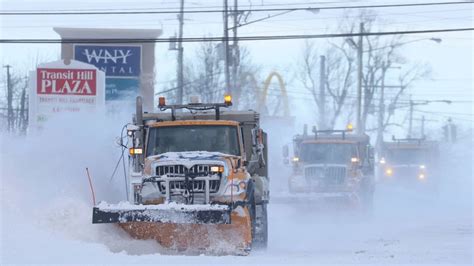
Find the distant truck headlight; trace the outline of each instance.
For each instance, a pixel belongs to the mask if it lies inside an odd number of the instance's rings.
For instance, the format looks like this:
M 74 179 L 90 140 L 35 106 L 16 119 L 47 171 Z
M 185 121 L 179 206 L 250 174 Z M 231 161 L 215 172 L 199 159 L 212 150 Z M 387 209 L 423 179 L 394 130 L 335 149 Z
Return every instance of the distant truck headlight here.
M 392 176 L 393 174 L 393 169 L 391 168 L 386 168 L 385 173 L 387 176 Z
M 426 177 L 424 173 L 420 173 L 418 176 L 418 179 L 423 180 L 426 178 Z

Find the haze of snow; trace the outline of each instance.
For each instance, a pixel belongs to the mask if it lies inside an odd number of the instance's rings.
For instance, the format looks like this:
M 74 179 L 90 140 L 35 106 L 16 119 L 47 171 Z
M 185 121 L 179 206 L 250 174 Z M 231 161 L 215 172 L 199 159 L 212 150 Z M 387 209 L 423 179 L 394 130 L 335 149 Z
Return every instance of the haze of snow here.
M 24 137 L 1 136 L 1 231 L 0 264 L 23 264 L 27 263 L 64 264 L 142 264 L 242 265 L 246 264 L 269 265 L 281 264 L 294 265 L 319 265 L 368 264 L 379 265 L 402 264 L 459 264 L 472 265 L 472 139 L 465 140 L 448 150 L 442 157 L 447 162 L 439 195 L 431 195 L 413 188 L 377 185 L 374 211 L 371 217 L 365 217 L 350 210 L 333 210 L 329 207 L 323 208 L 307 204 L 294 204 L 270 203 L 269 208 L 269 245 L 267 250 L 255 250 L 248 256 L 184 256 L 163 249 L 154 241 L 133 240 L 124 232 L 112 225 L 91 225 L 92 201 L 84 167 L 89 167 L 98 200 L 118 202 L 126 199 L 121 166 L 113 179 L 109 178 L 121 152 L 115 141 L 123 125 L 129 121 L 130 115 L 125 112 L 112 118 L 105 118 L 98 115 L 63 117 L 51 120 L 41 134 Z M 270 174 L 273 198 L 277 199 L 279 193 L 283 194 L 289 170 L 281 163 L 281 149 L 276 146 L 270 146 Z M 291 140 L 291 135 L 287 136 L 267 125 L 267 132 L 281 139 Z

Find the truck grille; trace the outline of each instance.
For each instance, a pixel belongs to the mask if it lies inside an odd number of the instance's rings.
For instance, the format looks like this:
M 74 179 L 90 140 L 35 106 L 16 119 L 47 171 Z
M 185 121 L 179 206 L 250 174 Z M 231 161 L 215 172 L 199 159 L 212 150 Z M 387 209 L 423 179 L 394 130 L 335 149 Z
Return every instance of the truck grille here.
M 166 175 L 176 180 L 170 180 L 169 183 L 170 191 L 173 193 L 180 193 L 186 189 L 185 184 L 185 175 L 192 173 L 194 178 L 189 178 L 190 189 L 195 193 L 205 193 L 205 180 L 199 180 L 199 177 L 207 177 L 210 175 L 216 175 L 220 178 L 209 180 L 209 193 L 217 193 L 219 190 L 221 181 L 220 180 L 222 175 L 217 172 L 210 172 L 211 165 L 194 165 L 189 168 L 183 165 L 165 165 L 163 166 L 156 166 L 156 175 L 161 176 Z M 160 192 L 164 194 L 166 190 L 165 183 L 164 181 L 159 181 L 158 185 Z
M 420 171 L 418 166 L 415 167 L 411 166 L 394 166 L 393 169 L 393 175 L 399 178 L 406 178 L 408 179 L 417 177 Z
M 346 167 L 342 166 L 326 166 L 328 167 L 320 166 L 305 167 L 305 176 L 308 181 L 317 181 L 325 185 L 340 185 L 344 183 L 346 176 Z
M 160 175 L 159 176 L 167 174 L 170 175 L 183 175 L 188 173 L 192 173 L 196 174 L 201 173 L 210 173 L 210 171 L 211 165 L 194 165 L 190 168 L 185 167 L 187 166 L 181 165 L 164 165 L 162 166 L 157 166 L 156 169 L 156 175 Z
M 203 180 L 194 180 L 190 179 L 190 188 L 191 186 L 193 192 L 196 193 L 204 193 L 205 191 L 205 181 Z M 185 190 L 185 184 L 184 180 L 182 181 L 169 181 L 170 191 L 177 193 Z M 210 193 L 214 193 L 218 192 L 220 185 L 220 180 L 210 180 L 209 183 L 209 191 Z M 159 186 L 160 192 L 165 193 L 165 182 L 158 182 Z

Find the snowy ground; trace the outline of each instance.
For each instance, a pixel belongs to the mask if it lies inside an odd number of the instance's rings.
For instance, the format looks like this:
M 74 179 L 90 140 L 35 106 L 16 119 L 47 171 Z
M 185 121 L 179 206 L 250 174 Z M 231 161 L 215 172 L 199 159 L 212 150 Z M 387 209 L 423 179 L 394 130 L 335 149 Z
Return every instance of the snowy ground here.
M 11 210 L 7 213 L 3 212 L 2 243 L 2 264 L 41 263 L 150 263 L 173 264 L 286 264 L 290 265 L 303 264 L 400 264 L 472 264 L 472 217 L 464 210 L 455 208 L 438 216 L 437 210 L 450 206 L 436 206 L 418 196 L 403 197 L 403 201 L 418 201 L 414 208 L 399 209 L 399 203 L 395 212 L 391 212 L 393 202 L 386 201 L 377 203 L 375 215 L 370 219 L 358 217 L 345 213 L 332 213 L 325 211 L 322 215 L 315 212 L 309 213 L 311 207 L 300 207 L 275 204 L 270 206 L 270 239 L 268 250 L 254 252 L 247 257 L 220 256 L 222 257 L 160 255 L 164 252 L 154 241 L 138 241 L 129 239 L 123 232 L 109 225 L 90 225 L 90 209 L 87 203 L 65 198 L 61 203 L 45 207 L 40 213 L 30 216 Z M 388 188 L 380 188 L 378 195 L 397 197 L 398 193 Z
M 269 205 L 269 246 L 266 251 L 258 250 L 245 257 L 239 256 L 185 256 L 168 253 L 153 241 L 140 241 L 131 239 L 122 231 L 111 225 L 91 225 L 91 202 L 84 170 L 85 165 L 90 168 L 97 187 L 98 197 L 111 201 L 115 199 L 103 196 L 119 192 L 124 187 L 120 176 L 109 182 L 110 173 L 117 158 L 117 149 L 108 144 L 110 136 L 90 138 L 95 132 L 92 126 L 89 131 L 70 129 L 75 132 L 74 142 L 52 141 L 64 139 L 64 130 L 52 136 L 30 139 L 2 140 L 1 167 L 1 231 L 0 264 L 29 264 L 33 263 L 58 264 L 177 264 L 202 265 L 206 264 L 227 265 L 251 264 L 322 265 L 366 264 L 377 265 L 402 264 L 449 265 L 458 264 L 473 265 L 472 222 L 472 163 L 460 164 L 445 174 L 442 188 L 438 196 L 427 195 L 407 188 L 387 185 L 378 185 L 376 194 L 374 211 L 372 217 L 363 217 L 347 211 L 337 212 L 315 209 L 311 205 L 299 206 L 276 203 Z M 274 176 L 272 182 L 277 183 L 286 177 Z M 461 154 L 458 158 L 452 157 L 455 163 L 466 156 Z M 470 150 L 473 145 L 469 144 L 464 150 Z

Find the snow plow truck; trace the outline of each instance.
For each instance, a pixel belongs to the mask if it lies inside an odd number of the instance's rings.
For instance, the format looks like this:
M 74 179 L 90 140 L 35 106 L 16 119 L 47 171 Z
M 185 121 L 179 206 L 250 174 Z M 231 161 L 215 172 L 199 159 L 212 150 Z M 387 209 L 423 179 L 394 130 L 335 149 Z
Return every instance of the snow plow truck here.
M 164 97 L 159 98 L 159 113 L 143 113 L 142 108 L 142 99 L 137 96 L 136 113 L 132 123 L 127 128 L 130 169 L 128 179 L 129 184 L 128 201 L 114 204 L 101 202 L 93 208 L 93 223 L 116 223 L 135 239 L 153 239 L 158 241 L 160 245 L 170 250 L 196 252 L 247 255 L 253 247 L 267 247 L 267 205 L 269 201 L 269 185 L 267 166 L 266 134 L 259 126 L 259 113 L 252 111 L 224 111 L 220 109 L 232 106 L 231 96 L 225 96 L 224 102 L 208 104 L 198 102 L 180 105 L 166 105 Z
M 412 138 L 398 139 L 392 136 L 392 142 L 383 142 L 383 151 L 379 163 L 378 175 L 381 182 L 388 183 L 397 183 L 401 185 L 427 187 L 436 190 L 437 188 L 439 168 L 439 145 L 437 141 L 429 140 L 422 138 Z
M 350 126 L 348 130 L 317 130 L 313 128 L 313 134 L 309 135 L 305 126 L 303 134 L 296 135 L 293 139 L 293 156 L 290 161 L 288 148 L 284 148 L 284 156 L 287 162 L 291 162 L 292 172 L 288 181 L 290 200 L 315 202 L 320 201 L 327 203 L 347 203 L 351 206 L 365 210 L 370 210 L 372 206 L 375 187 L 373 155 L 373 149 L 368 135 L 362 134 L 353 134 Z

